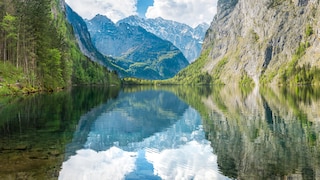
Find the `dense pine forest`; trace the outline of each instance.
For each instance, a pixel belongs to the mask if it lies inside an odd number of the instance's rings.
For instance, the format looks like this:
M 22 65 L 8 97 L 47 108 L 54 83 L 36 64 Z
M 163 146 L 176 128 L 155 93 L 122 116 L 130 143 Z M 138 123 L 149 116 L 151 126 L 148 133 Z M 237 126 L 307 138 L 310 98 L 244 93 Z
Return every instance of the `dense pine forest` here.
M 67 23 L 64 12 L 64 3 L 59 0 L 1 0 L 0 5 L 0 94 L 8 94 L 16 92 L 29 92 L 43 90 L 53 90 L 66 87 L 75 84 L 119 84 L 119 79 L 115 73 L 109 71 L 104 67 L 99 64 L 93 62 L 82 54 L 75 40 L 71 26 Z

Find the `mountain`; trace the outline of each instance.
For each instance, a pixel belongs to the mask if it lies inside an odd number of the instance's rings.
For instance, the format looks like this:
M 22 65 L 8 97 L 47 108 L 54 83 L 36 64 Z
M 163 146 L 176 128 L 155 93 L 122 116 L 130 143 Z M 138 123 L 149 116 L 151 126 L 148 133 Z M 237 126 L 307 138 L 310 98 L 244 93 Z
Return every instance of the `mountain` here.
M 54 91 L 54 90 L 68 87 L 74 84 L 90 84 L 94 83 L 113 84 L 120 84 L 120 80 L 116 74 L 111 72 L 97 63 L 93 62 L 81 52 L 77 43 L 72 29 L 65 16 L 65 2 L 62 0 L 48 0 L 44 1 L 34 0 L 26 1 L 1 1 L 0 10 L 0 28 L 0 55 L 1 59 L 0 64 L 0 95 L 20 93 L 27 93 L 39 91 Z
M 72 25 L 74 33 L 78 43 L 79 47 L 81 50 L 81 52 L 91 59 L 91 60 L 100 64 L 106 67 L 111 70 L 117 71 L 120 75 L 124 76 L 128 75 L 123 71 L 119 68 L 111 63 L 113 61 L 111 57 L 106 57 L 100 53 L 92 43 L 91 37 L 86 24 L 84 20 L 75 12 L 67 5 L 65 5 L 66 12 L 66 16 L 69 23 Z
M 320 4 L 319 0 L 294 0 L 290 1 L 280 0 L 247 1 L 243 0 L 218 0 L 218 11 L 206 35 L 203 46 L 202 55 L 200 59 L 187 70 L 180 73 L 177 77 L 182 78 L 190 76 L 194 76 L 194 80 L 202 74 L 209 74 L 216 82 L 229 83 L 243 83 L 248 82 L 257 84 L 279 84 L 283 85 L 294 84 L 319 84 L 320 80 L 320 72 L 319 68 L 320 64 Z M 202 73 L 194 74 L 200 69 Z
M 141 18 L 137 16 L 131 16 L 119 21 L 117 24 L 126 23 L 135 26 L 140 26 L 147 30 L 147 31 L 152 33 L 163 39 L 171 42 L 182 51 L 184 55 L 190 63 L 194 61 L 200 54 L 203 40 L 206 32 L 209 27 L 209 25 L 205 23 L 198 25 L 195 29 L 185 24 L 179 23 L 174 21 L 166 20 L 162 18 L 151 19 L 147 19 Z
M 98 50 L 106 56 L 112 57 L 116 60 L 112 62 L 123 69 L 131 76 L 146 79 L 164 79 L 173 77 L 176 73 L 189 64 L 188 62 L 179 49 L 174 46 L 171 42 L 163 40 L 153 34 L 138 26 L 132 26 L 125 23 L 115 24 L 105 16 L 97 15 L 92 19 L 87 21 L 87 25 L 92 38 L 92 41 Z

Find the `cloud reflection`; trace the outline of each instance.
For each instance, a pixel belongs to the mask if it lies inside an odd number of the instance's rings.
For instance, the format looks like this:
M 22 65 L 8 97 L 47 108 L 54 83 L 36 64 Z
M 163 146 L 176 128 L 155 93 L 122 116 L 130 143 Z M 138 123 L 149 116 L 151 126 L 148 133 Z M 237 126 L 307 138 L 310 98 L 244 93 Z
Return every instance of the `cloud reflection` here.
M 218 173 L 217 157 L 212 153 L 212 149 L 209 143 L 205 144 L 201 144 L 196 141 L 192 141 L 176 149 L 168 149 L 161 152 L 157 152 L 153 150 L 146 151 L 146 156 L 148 160 L 154 165 L 155 173 L 163 179 L 197 179 L 201 180 L 208 179 L 228 179 Z
M 100 179 L 111 180 L 124 179 L 125 175 L 134 170 L 135 166 L 136 157 L 137 153 L 131 152 L 127 152 L 115 147 L 113 147 L 106 151 L 97 152 L 93 150 L 87 149 L 77 151 L 76 155 L 71 157 L 68 161 L 64 162 L 59 177 L 60 180 L 70 180 L 93 179 Z
M 172 94 L 162 91 L 149 91 L 145 92 L 122 94 L 103 111 L 98 111 L 94 121 L 85 125 L 90 126 L 90 130 L 87 134 L 87 138 L 86 142 L 79 142 L 86 149 L 77 151 L 75 155 L 70 157 L 67 161 L 63 163 L 60 179 L 116 179 L 114 180 L 123 179 L 180 179 L 227 179 L 218 173 L 217 157 L 213 154 L 213 150 L 210 143 L 205 137 L 205 133 L 202 126 L 202 120 L 200 114 L 194 109 L 190 107 Z
M 218 173 L 217 156 L 213 154 L 211 144 L 204 137 L 204 132 L 201 123 L 201 118 L 197 111 L 189 107 L 182 117 L 174 125 L 162 132 L 157 133 L 150 137 L 146 138 L 140 142 L 131 142 L 128 146 L 112 147 L 105 151 L 97 152 L 89 149 L 77 151 L 77 154 L 64 163 L 60 175 L 60 179 L 129 179 L 133 177 L 145 177 L 167 179 L 228 179 Z M 92 136 L 87 141 L 93 141 Z

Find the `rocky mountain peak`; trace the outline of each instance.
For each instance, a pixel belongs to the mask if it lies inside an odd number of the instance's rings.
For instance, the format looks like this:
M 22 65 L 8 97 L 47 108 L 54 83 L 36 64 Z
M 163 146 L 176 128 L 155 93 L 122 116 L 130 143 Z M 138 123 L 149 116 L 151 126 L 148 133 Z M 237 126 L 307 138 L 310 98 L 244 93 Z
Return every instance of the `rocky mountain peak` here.
M 116 58 L 112 63 L 124 70 L 129 76 L 146 79 L 164 79 L 172 77 L 180 70 L 188 65 L 188 62 L 179 49 L 170 42 L 162 39 L 139 26 L 123 21 L 119 21 L 116 25 L 106 17 L 96 16 L 96 17 L 86 22 L 94 44 L 100 52 L 106 56 Z M 136 22 L 137 16 L 130 16 L 128 21 L 132 21 Z
M 110 19 L 106 16 L 99 14 L 98 14 L 93 18 L 90 20 L 95 21 L 99 21 L 104 23 L 113 24 L 114 24 L 111 19 Z
M 201 49 L 203 40 L 206 32 L 209 26 L 204 23 L 195 28 L 193 28 L 185 24 L 176 22 L 171 20 L 167 20 L 160 17 L 153 19 L 147 19 L 141 18 L 137 16 L 131 16 L 120 21 L 116 24 L 123 23 L 127 23 L 133 26 L 139 26 L 145 29 L 149 32 L 154 34 L 163 39 L 171 42 L 182 51 L 184 55 L 188 60 L 189 62 L 193 62 L 199 56 Z

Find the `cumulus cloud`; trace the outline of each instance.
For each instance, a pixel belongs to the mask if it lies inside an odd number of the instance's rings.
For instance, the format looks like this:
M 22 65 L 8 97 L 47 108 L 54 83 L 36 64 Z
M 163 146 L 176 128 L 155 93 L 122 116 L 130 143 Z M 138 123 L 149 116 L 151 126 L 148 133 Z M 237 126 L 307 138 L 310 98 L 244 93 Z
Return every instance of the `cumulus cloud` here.
M 216 14 L 217 0 L 154 0 L 154 5 L 149 7 L 146 14 L 146 18 L 153 18 L 162 17 L 162 18 L 176 21 L 184 23 L 194 27 L 201 23 L 205 22 L 209 24 L 213 19 L 214 15 Z
M 117 0 L 76 0 L 78 1 L 72 0 L 66 0 L 67 4 L 82 17 L 87 19 L 91 19 L 92 18 L 97 14 L 105 15 L 113 21 L 116 22 L 121 19 L 122 19 L 131 15 L 137 15 L 137 0 L 127 0 L 123 1 Z
M 201 144 L 195 141 L 191 141 L 177 149 L 168 149 L 158 152 L 155 150 L 150 150 L 146 152 L 146 156 L 147 160 L 153 164 L 154 169 L 155 173 L 163 179 L 193 179 L 197 180 L 208 179 L 219 179 L 224 180 L 229 179 L 219 173 L 217 161 L 217 156 L 212 153 L 212 149 L 209 143 L 207 144 Z
M 97 152 L 89 149 L 78 150 L 75 156 L 70 157 L 70 159 L 63 163 L 62 168 L 59 175 L 59 180 L 66 180 L 89 179 L 124 179 L 125 175 L 130 172 L 134 170 L 136 158 L 137 153 L 127 152 L 115 147 L 113 147 L 106 151 Z

